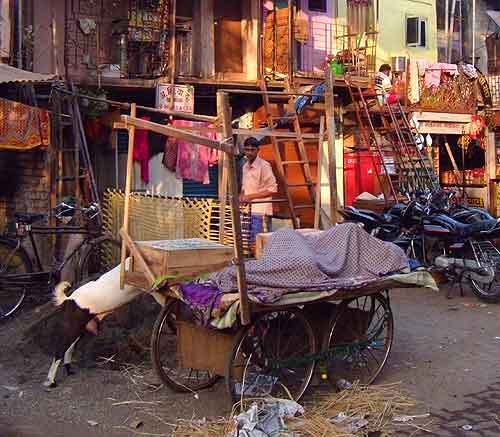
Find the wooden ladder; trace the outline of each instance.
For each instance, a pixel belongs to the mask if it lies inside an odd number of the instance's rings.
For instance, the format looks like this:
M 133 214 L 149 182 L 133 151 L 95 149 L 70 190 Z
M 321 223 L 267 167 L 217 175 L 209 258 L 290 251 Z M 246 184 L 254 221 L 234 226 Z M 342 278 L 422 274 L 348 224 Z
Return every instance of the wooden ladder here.
M 286 114 L 282 116 L 273 116 L 271 110 L 271 105 L 267 87 L 266 78 L 261 79 L 261 87 L 268 128 L 274 131 L 278 126 L 280 121 L 286 122 L 287 126 L 292 125 L 294 135 L 290 137 L 290 131 L 286 135 L 280 136 L 279 132 L 271 136 L 276 165 L 281 183 L 284 190 L 291 218 L 294 228 L 298 228 L 299 224 L 297 211 L 303 209 L 315 209 L 315 189 L 308 157 L 298 115 L 295 108 L 293 95 L 288 100 L 288 110 Z M 289 168 L 292 166 L 300 166 L 305 182 L 289 184 L 287 178 L 285 168 Z M 306 187 L 311 202 L 299 205 L 294 204 L 293 196 L 290 189 Z M 294 143 L 297 151 L 298 160 L 284 160 L 282 156 L 282 149 L 280 145 L 284 143 Z M 286 92 L 282 96 L 278 96 L 282 101 L 288 94 L 292 92 L 288 79 L 285 81 L 286 87 Z

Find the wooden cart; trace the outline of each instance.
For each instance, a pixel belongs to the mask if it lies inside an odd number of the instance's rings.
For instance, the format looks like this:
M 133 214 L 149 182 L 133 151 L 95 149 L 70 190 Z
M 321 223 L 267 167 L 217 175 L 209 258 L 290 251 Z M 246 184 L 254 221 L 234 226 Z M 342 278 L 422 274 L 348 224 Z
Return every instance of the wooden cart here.
M 386 280 L 371 288 L 325 295 L 318 300 L 286 303 L 279 306 L 250 305 L 245 281 L 234 148 L 232 138 L 228 97 L 224 92 L 217 92 L 218 117 L 213 117 L 165 112 L 197 121 L 209 121 L 222 136 L 222 141 L 210 140 L 192 132 L 141 120 L 136 117 L 136 106 L 132 103 L 130 116 L 122 116 L 121 128 L 129 129 L 129 138 L 124 223 L 120 233 L 122 237 L 122 285 L 126 282 L 163 296 L 166 302 L 155 324 L 151 344 L 151 354 L 154 368 L 163 382 L 175 390 L 183 392 L 192 392 L 212 386 L 221 376 L 225 376 L 228 390 L 233 401 L 259 396 L 289 397 L 298 400 L 307 388 L 319 363 L 321 377 L 339 384 L 359 380 L 364 383 L 372 383 L 383 367 L 391 349 L 393 334 L 393 319 L 388 296 L 384 291 L 392 286 Z M 229 252 L 225 246 L 199 247 L 193 250 L 211 250 L 211 257 L 182 248 L 182 256 L 169 246 L 161 247 L 150 242 L 134 242 L 128 233 L 132 174 L 134 135 L 135 128 L 146 129 L 217 149 L 223 152 L 224 173 L 222 177 L 223 185 L 227 180 L 234 235 L 234 248 Z M 231 306 L 228 312 L 237 311 L 235 322 L 225 329 L 209 329 L 196 323 L 195 314 L 169 286 L 169 281 L 175 276 L 175 281 L 207 271 L 215 270 L 228 263 L 231 258 L 237 269 L 238 281 L 238 303 Z M 124 261 L 128 256 L 132 260 L 126 272 Z M 223 196 L 221 209 L 227 207 Z

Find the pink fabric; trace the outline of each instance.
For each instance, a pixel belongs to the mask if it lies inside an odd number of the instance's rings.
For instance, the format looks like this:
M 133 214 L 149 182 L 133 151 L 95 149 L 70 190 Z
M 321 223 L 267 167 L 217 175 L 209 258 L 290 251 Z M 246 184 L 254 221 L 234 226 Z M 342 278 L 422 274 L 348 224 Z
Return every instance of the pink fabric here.
M 135 129 L 133 160 L 140 162 L 141 172 L 141 178 L 144 183 L 149 183 L 149 161 L 150 157 L 148 137 L 148 131 L 144 129 Z M 145 116 L 140 118 L 144 120 L 149 121 L 150 117 Z
M 209 184 L 209 166 L 215 164 L 218 160 L 218 151 L 204 146 L 177 139 L 177 157 L 176 174 L 178 178 L 194 180 L 205 184 Z M 193 127 L 197 126 L 204 127 L 211 127 L 211 124 L 207 123 L 184 120 L 174 120 L 172 126 L 188 126 Z M 208 138 L 213 139 L 217 139 L 217 134 L 210 132 L 203 135 Z
M 425 84 L 426 88 L 437 87 L 441 84 L 441 73 L 447 73 L 453 75 L 458 74 L 458 72 L 456 64 L 439 63 L 431 64 L 426 66 L 424 81 L 425 79 Z

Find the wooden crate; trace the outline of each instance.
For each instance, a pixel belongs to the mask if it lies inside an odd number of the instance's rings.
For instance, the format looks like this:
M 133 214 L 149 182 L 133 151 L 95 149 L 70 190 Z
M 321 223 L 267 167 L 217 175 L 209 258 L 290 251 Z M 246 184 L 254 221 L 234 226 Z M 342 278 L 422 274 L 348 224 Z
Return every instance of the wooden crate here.
M 155 277 L 174 276 L 178 279 L 194 277 L 204 273 L 220 270 L 229 265 L 234 255 L 233 248 L 207 240 L 201 239 L 185 239 L 181 240 L 170 240 L 148 241 L 136 242 L 136 245 L 140 251 L 146 263 Z M 131 278 L 136 274 L 140 274 L 144 273 L 140 264 L 134 260 L 130 273 L 126 278 Z
M 184 321 L 177 322 L 177 352 L 178 366 L 183 369 L 207 370 L 216 375 L 225 376 L 225 370 L 233 345 L 234 339 L 234 335 L 227 333 L 209 329 Z
M 263 253 L 266 245 L 273 234 L 272 232 L 268 233 L 263 233 L 257 234 L 256 238 L 256 242 L 255 257 L 258 259 L 262 258 Z M 316 229 L 303 228 L 305 229 L 297 229 L 297 232 L 304 234 L 311 234 L 323 232 Z

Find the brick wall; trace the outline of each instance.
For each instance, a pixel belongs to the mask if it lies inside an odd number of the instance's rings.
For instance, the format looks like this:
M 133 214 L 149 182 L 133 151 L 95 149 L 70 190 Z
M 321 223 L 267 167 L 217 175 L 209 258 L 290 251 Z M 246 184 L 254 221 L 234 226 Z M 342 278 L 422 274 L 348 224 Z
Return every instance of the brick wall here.
M 4 230 L 6 226 L 12 219 L 14 212 L 27 212 L 48 214 L 49 210 L 49 179 L 47 163 L 47 151 L 26 152 L 8 151 L 0 151 L 0 232 Z

